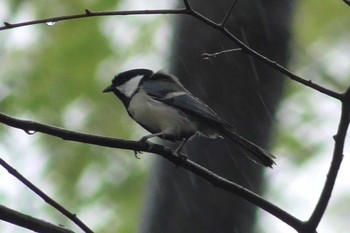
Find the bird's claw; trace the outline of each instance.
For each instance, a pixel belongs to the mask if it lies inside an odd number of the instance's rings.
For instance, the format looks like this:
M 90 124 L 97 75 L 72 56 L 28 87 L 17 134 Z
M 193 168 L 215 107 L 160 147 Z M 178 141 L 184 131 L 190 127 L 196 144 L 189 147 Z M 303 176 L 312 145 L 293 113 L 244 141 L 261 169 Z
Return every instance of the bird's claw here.
M 134 155 L 136 159 L 140 159 L 140 156 L 139 158 L 138 154 L 142 154 L 142 152 L 140 151 L 135 150 L 134 153 Z
M 147 137 L 143 137 L 137 142 L 140 142 L 146 144 L 147 144 L 148 148 L 148 150 L 151 150 L 153 148 L 154 144 L 150 142 L 149 142 Z M 139 158 L 138 154 L 142 154 L 142 151 L 136 150 L 134 150 L 134 152 L 135 158 L 140 159 L 140 156 Z

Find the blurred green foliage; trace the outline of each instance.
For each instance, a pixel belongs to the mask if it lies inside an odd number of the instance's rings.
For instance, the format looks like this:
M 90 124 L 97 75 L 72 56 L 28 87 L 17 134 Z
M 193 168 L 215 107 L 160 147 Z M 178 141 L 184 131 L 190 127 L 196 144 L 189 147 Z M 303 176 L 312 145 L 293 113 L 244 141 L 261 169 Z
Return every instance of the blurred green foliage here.
M 299 1 L 297 8 L 295 12 L 295 24 L 294 22 L 295 35 L 297 36 L 297 40 L 303 45 L 309 45 L 320 39 L 325 40 L 331 39 L 335 39 L 339 38 L 339 35 L 344 35 L 348 33 L 348 30 L 344 30 L 346 24 L 349 20 L 349 8 L 342 0 L 336 1 L 323 1 L 320 5 L 320 1 L 314 0 L 310 0 L 308 1 Z

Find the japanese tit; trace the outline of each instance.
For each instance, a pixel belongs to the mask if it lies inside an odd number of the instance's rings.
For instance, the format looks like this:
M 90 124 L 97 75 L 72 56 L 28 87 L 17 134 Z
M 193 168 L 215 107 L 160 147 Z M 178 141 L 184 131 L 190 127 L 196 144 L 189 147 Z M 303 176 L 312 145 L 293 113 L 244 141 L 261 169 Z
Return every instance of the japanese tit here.
M 183 141 L 174 152 L 179 152 L 188 139 L 196 135 L 200 135 L 212 138 L 219 136 L 229 138 L 243 149 L 248 152 L 249 157 L 255 161 L 265 166 L 270 167 L 274 164 L 273 155 L 234 132 L 233 127 L 219 117 L 213 110 L 200 100 L 192 95 L 179 81 L 175 76 L 161 72 L 160 71 L 155 73 L 147 69 L 134 69 L 117 74 L 112 81 L 112 85 L 103 90 L 104 93 L 113 92 L 123 103 L 129 115 L 133 119 L 144 128 L 152 134 L 141 137 L 141 141 L 147 141 L 149 138 L 156 137 L 172 141 Z

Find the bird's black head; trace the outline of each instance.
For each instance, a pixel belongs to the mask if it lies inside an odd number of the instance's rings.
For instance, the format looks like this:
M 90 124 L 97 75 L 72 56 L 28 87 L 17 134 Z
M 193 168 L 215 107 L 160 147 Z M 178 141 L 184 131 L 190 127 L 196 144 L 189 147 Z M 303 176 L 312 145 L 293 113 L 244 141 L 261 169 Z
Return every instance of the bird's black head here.
M 150 76 L 154 73 L 150 70 L 146 69 L 133 69 L 117 74 L 112 81 L 112 85 L 109 86 L 103 90 L 104 93 L 111 92 L 112 92 L 116 95 L 122 100 L 124 104 L 127 104 L 131 98 L 137 90 L 141 81 L 145 78 L 151 77 Z

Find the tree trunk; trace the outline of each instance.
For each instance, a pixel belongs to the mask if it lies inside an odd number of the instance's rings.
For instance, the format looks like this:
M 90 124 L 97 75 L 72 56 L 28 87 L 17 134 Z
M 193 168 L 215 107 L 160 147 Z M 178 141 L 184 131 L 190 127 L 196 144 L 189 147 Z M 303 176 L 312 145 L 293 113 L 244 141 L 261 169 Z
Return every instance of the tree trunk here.
M 172 64 L 171 71 L 178 77 L 191 92 L 212 107 L 220 116 L 234 125 L 239 134 L 264 148 L 268 148 L 276 106 L 281 97 L 284 82 L 285 78 L 278 72 L 240 51 L 222 55 L 207 60 L 201 59 L 201 54 L 206 52 L 211 53 L 233 48 L 237 46 L 223 35 L 191 17 L 185 16 L 178 16 L 173 36 L 171 60 Z M 256 215 L 256 207 L 238 197 L 216 188 L 206 181 L 162 159 L 158 159 L 150 176 L 149 190 L 145 210 L 140 228 L 140 233 L 174 233 L 253 232 Z M 255 50 L 284 65 L 287 59 L 292 6 L 288 1 L 271 0 L 273 1 L 239 1 L 236 6 L 229 20 L 227 28 Z M 190 158 L 214 172 L 246 187 L 259 194 L 263 187 L 263 171 L 270 171 L 255 164 L 244 156 L 243 152 L 228 140 L 196 138 L 185 145 L 185 152 Z M 191 4 L 196 11 L 217 22 L 221 22 L 233 0 L 209 1 L 192 0 Z

